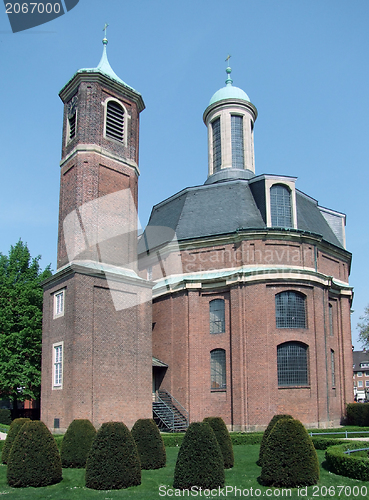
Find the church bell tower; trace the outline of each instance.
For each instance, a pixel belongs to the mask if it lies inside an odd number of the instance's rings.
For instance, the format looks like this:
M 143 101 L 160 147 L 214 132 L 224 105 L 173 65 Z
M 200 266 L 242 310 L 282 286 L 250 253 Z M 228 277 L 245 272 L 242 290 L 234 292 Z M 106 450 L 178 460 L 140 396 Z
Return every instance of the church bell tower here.
M 44 285 L 44 310 L 41 419 L 52 429 L 66 429 L 74 418 L 89 418 L 96 427 L 109 420 L 123 420 L 130 428 L 138 418 L 151 418 L 151 284 L 137 276 L 137 227 L 139 132 L 139 115 L 145 106 L 141 95 L 117 76 L 109 64 L 107 53 L 108 40 L 104 37 L 102 58 L 96 68 L 78 70 L 62 89 L 59 94 L 64 106 L 59 213 L 57 272 Z

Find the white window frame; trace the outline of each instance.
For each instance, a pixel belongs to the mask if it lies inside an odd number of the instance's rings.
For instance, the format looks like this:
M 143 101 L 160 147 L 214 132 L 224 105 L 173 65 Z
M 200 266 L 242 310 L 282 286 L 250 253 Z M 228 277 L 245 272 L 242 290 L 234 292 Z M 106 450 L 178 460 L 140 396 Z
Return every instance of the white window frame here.
M 362 371 L 358 371 L 357 373 L 357 377 L 362 377 L 363 376 Z
M 363 381 L 359 380 L 361 381 L 358 381 L 358 386 L 356 387 L 362 388 L 363 386 Z
M 53 309 L 54 313 L 53 315 L 54 319 L 57 318 L 64 316 L 65 306 L 65 289 L 61 289 L 63 290 L 59 290 L 53 294 Z M 61 300 L 61 304 L 60 306 L 60 302 Z
M 59 390 L 63 388 L 63 372 L 64 350 L 64 342 L 62 341 L 53 344 L 52 349 L 53 347 L 52 356 L 52 388 L 55 390 Z
M 104 126 L 103 135 L 105 139 L 121 144 L 127 147 L 127 131 L 131 117 L 128 113 L 126 106 L 119 100 L 113 97 L 109 97 L 102 103 L 104 108 Z M 107 113 L 108 103 L 113 101 L 120 105 L 123 109 L 124 118 L 123 135 L 123 140 L 122 142 L 111 137 L 107 136 L 106 132 L 107 118 Z

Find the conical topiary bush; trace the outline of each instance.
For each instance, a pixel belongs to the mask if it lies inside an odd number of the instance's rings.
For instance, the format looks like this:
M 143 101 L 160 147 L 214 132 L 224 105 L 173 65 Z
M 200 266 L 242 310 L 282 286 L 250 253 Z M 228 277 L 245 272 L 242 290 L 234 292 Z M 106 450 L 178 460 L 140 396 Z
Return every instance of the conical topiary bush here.
M 2 463 L 7 464 L 9 454 L 12 446 L 17 435 L 24 423 L 31 421 L 29 418 L 18 418 L 13 420 L 10 426 L 10 428 L 3 446 L 2 453 Z
M 259 458 L 257 462 L 256 461 L 257 465 L 262 466 L 262 459 L 266 444 L 268 438 L 274 426 L 277 422 L 279 420 L 283 418 L 294 418 L 290 415 L 286 414 L 277 414 L 273 416 L 264 432 L 260 446 L 259 454 Z
M 222 418 L 218 417 L 207 417 L 203 421 L 209 423 L 213 430 L 216 438 L 218 442 L 223 456 L 224 462 L 224 468 L 227 469 L 232 468 L 234 464 L 234 456 L 232 443 L 230 435 L 228 430 Z
M 92 423 L 87 419 L 75 419 L 70 424 L 63 438 L 61 445 L 61 455 L 62 467 L 81 468 L 85 468 L 87 457 L 96 434 L 96 430 Z
M 166 452 L 163 440 L 156 424 L 153 419 L 138 419 L 134 425 L 131 431 L 133 437 L 136 443 L 141 463 L 141 468 L 146 470 L 151 469 L 158 469 L 164 467 L 166 464 Z
M 263 464 L 260 478 L 263 484 L 270 486 L 281 487 L 295 487 L 312 485 L 318 483 L 320 473 L 318 457 L 312 441 L 305 428 L 300 421 L 293 419 L 288 418 L 278 420 L 271 432 L 267 440 L 263 456 Z
M 99 490 L 120 489 L 141 484 L 141 467 L 137 447 L 131 433 L 124 423 L 120 422 L 107 422 L 100 427 L 92 444 L 86 463 L 86 487 Z
M 24 424 L 15 439 L 8 458 L 7 476 L 8 484 L 14 487 L 41 487 L 57 483 L 62 480 L 62 470 L 60 457 L 55 440 L 50 432 L 44 423 L 40 421 L 29 421 Z
M 224 486 L 225 480 L 223 461 L 223 457 L 214 433 L 210 425 L 205 421 L 200 423 L 192 423 L 188 428 L 179 451 L 175 468 L 173 487 L 180 489 L 189 489 L 193 486 L 201 487 L 205 489 L 212 489 Z

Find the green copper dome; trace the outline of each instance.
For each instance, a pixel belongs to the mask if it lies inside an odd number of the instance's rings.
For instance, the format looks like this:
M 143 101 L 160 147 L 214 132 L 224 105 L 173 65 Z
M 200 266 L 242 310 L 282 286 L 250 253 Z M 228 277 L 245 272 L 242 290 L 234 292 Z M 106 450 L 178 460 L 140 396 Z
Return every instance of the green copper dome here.
M 235 99 L 244 100 L 250 102 L 248 95 L 241 89 L 232 85 L 233 81 L 230 76 L 232 70 L 229 66 L 226 70 L 228 76 L 226 82 L 226 86 L 218 90 L 212 97 L 209 103 L 209 106 L 219 101 L 226 99 Z

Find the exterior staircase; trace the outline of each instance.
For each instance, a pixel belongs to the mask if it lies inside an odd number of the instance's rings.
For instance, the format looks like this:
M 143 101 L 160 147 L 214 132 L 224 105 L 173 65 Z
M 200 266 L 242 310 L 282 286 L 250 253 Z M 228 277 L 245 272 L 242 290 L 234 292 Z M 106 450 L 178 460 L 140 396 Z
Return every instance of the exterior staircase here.
M 155 392 L 153 404 L 153 417 L 160 429 L 172 432 L 186 431 L 189 424 L 189 418 L 188 413 L 178 401 L 168 392 L 164 390 L 159 390 Z

